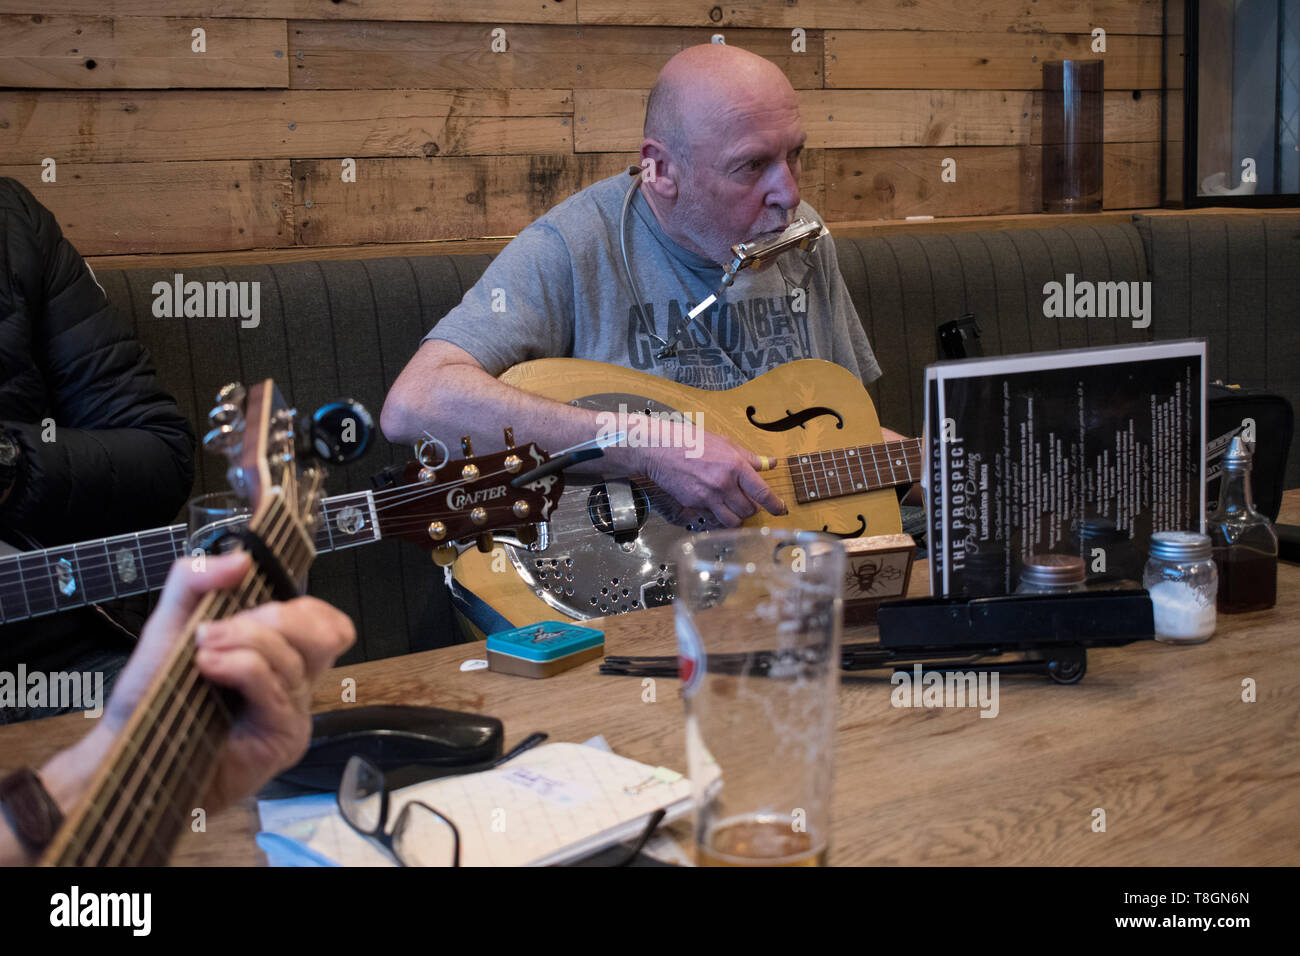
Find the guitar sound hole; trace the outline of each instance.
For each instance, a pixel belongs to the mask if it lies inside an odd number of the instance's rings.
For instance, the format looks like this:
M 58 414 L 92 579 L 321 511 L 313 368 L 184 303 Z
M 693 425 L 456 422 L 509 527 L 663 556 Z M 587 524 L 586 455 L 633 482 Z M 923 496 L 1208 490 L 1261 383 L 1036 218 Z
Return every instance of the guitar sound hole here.
M 635 527 L 615 533 L 608 494 L 603 482 L 592 487 L 587 502 L 589 517 L 594 527 L 601 533 L 612 536 L 617 543 L 634 540 L 646 519 L 649 509 L 648 495 L 640 483 L 634 483 L 630 486 L 635 509 Z

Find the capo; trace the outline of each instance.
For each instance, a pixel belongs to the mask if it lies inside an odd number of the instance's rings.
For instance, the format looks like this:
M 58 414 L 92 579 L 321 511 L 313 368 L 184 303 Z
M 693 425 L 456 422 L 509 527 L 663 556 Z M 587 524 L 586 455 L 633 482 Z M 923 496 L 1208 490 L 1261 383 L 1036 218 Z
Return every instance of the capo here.
M 222 529 L 209 543 L 207 548 L 217 554 L 228 553 L 220 546 L 229 539 L 237 539 L 249 554 L 271 588 L 271 599 L 278 601 L 288 601 L 300 596 L 300 591 L 279 560 L 258 534 L 245 527 L 233 527 Z

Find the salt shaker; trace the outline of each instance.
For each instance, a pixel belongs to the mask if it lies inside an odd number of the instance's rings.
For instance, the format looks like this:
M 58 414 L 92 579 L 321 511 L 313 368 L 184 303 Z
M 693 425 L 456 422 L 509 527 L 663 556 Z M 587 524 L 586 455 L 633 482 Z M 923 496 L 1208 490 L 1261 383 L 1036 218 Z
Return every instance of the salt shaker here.
M 1150 539 L 1149 559 L 1144 569 L 1143 582 L 1152 599 L 1156 639 L 1168 644 L 1197 644 L 1208 640 L 1215 630 L 1218 577 L 1209 537 L 1198 532 L 1155 532 Z

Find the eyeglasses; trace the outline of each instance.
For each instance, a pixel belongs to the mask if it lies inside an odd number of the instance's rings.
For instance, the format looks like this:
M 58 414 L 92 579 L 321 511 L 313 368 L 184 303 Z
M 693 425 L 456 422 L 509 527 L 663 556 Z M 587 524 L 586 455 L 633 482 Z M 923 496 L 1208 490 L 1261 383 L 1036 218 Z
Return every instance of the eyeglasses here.
M 337 804 L 344 820 L 359 834 L 381 844 L 402 867 L 460 866 L 460 833 L 452 819 L 422 801 L 405 803 L 390 833 L 387 827 L 391 804 L 390 795 L 398 780 L 404 785 L 428 778 L 428 774 L 414 780 L 399 770 L 386 779 L 384 772 L 361 755 L 353 755 L 346 765 L 337 795 Z M 572 866 L 631 866 L 666 814 L 662 809 L 655 812 L 634 845 L 612 847 L 565 865 Z M 478 770 L 492 769 L 546 739 L 546 734 L 533 734 L 507 753 Z
M 387 775 L 364 757 L 354 754 L 346 765 L 337 794 L 337 802 L 341 815 L 355 831 L 385 846 L 401 866 L 459 866 L 460 833 L 450 819 L 425 803 L 413 801 L 404 806 L 391 832 L 386 827 L 390 806 L 390 793 L 405 786 L 440 776 L 442 768 L 420 765 L 400 768 Z M 457 774 L 473 773 L 495 768 L 547 739 L 547 734 L 535 731 L 508 752 L 486 763 L 456 769 Z
M 337 796 L 339 810 L 346 822 L 360 834 L 382 844 L 403 867 L 460 866 L 460 833 L 453 822 L 428 804 L 412 801 L 404 805 L 390 834 L 386 827 L 391 803 L 383 772 L 362 756 L 353 754 L 345 768 Z

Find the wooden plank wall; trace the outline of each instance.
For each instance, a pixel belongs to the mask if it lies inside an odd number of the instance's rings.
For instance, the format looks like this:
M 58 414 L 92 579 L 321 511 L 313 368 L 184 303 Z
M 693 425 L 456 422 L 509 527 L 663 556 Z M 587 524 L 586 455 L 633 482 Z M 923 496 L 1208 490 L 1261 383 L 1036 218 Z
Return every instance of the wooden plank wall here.
M 253 0 L 45 0 L 0 0 L 0 174 L 22 180 L 49 206 L 83 254 L 176 253 L 473 238 L 513 234 L 564 196 L 635 161 L 645 97 L 661 65 L 677 51 L 717 35 L 776 61 L 798 92 L 810 138 L 803 192 L 829 221 L 1035 213 L 1040 209 L 1041 63 L 1054 57 L 1093 57 L 1091 30 L 1106 30 L 1105 206 L 1114 209 L 1160 205 L 1161 42 L 1170 45 L 1169 87 L 1181 88 L 1181 11 L 1167 38 L 1160 0 L 740 0 L 724 5 L 698 0 L 634 4 L 621 0 Z M 1181 94 L 1169 94 L 1168 136 L 1181 143 Z M 957 161 L 957 182 L 941 182 L 941 162 Z M 356 182 L 342 182 L 343 159 L 356 161 Z M 54 160 L 54 182 L 42 180 L 45 159 Z M 193 51 L 195 30 L 204 31 L 205 52 Z

